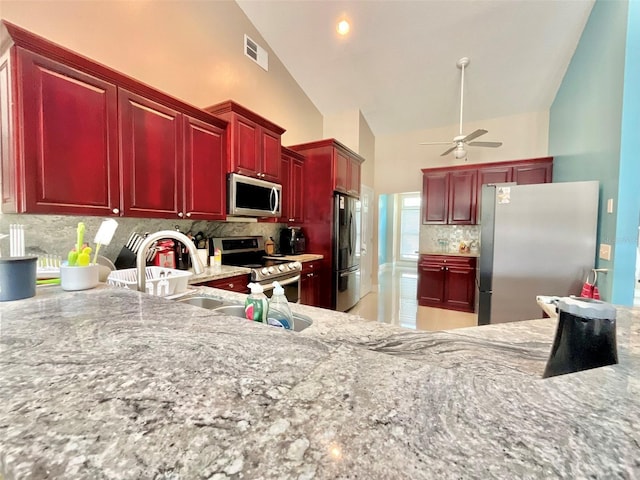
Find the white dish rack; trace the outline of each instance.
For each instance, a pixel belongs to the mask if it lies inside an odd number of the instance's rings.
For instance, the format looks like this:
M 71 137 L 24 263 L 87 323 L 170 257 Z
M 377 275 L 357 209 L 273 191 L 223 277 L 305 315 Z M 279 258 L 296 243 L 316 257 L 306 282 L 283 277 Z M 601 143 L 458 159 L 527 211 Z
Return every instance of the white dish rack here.
M 152 295 L 164 297 L 181 293 L 187 290 L 188 280 L 193 274 L 191 272 L 175 269 L 153 266 L 145 268 L 146 284 L 146 292 Z M 110 273 L 107 279 L 109 285 L 130 289 L 137 289 L 137 285 L 138 273 L 135 267 L 130 269 L 117 270 Z

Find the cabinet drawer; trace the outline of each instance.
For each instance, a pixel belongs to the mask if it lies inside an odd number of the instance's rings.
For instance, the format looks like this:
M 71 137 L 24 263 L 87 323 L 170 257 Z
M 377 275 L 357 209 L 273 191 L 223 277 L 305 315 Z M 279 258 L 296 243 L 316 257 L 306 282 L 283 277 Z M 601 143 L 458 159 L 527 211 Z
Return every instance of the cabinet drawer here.
M 242 293 L 248 293 L 249 275 L 238 275 L 236 276 L 213 280 L 197 284 L 197 285 L 204 286 Z
M 433 265 L 444 266 L 449 265 L 459 267 L 475 268 L 477 259 L 476 257 L 453 256 L 441 255 L 420 255 L 419 262 L 419 266 L 428 265 Z

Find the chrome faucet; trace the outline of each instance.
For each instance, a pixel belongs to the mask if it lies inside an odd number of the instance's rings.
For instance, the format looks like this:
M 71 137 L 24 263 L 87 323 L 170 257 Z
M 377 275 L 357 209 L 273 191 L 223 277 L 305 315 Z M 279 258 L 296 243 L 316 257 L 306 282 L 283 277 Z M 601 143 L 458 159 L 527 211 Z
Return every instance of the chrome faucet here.
M 191 239 L 181 232 L 170 230 L 163 230 L 148 235 L 143 241 L 140 246 L 137 255 L 136 263 L 137 269 L 137 289 L 142 292 L 146 292 L 146 259 L 148 250 L 153 243 L 164 238 L 170 238 L 182 242 L 188 249 L 195 274 L 199 274 L 204 272 L 204 268 L 197 254 L 197 249 Z

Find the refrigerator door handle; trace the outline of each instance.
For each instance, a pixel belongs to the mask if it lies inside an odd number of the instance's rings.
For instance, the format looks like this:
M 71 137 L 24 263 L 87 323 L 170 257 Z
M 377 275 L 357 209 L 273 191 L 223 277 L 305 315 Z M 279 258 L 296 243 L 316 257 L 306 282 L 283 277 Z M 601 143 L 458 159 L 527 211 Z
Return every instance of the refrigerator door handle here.
M 353 236 L 353 215 L 350 211 L 349 214 L 349 256 L 353 255 L 353 244 L 351 243 L 351 239 Z
M 356 274 L 359 272 L 359 269 L 354 269 L 356 270 L 352 270 L 340 273 L 338 277 L 343 278 L 351 275 Z

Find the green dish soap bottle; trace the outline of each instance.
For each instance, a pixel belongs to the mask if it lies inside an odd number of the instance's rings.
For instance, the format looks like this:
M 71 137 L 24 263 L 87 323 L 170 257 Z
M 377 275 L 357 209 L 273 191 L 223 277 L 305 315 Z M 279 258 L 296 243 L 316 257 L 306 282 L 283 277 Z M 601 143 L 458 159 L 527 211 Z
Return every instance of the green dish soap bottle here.
M 294 330 L 294 322 L 292 313 L 287 299 L 284 293 L 283 287 L 277 282 L 273 282 L 273 294 L 269 302 L 269 308 L 267 318 L 267 324 L 289 330 Z
M 267 315 L 269 307 L 268 300 L 264 294 L 262 285 L 250 283 L 248 285 L 251 291 L 245 302 L 245 315 L 247 319 L 262 323 L 267 323 Z

